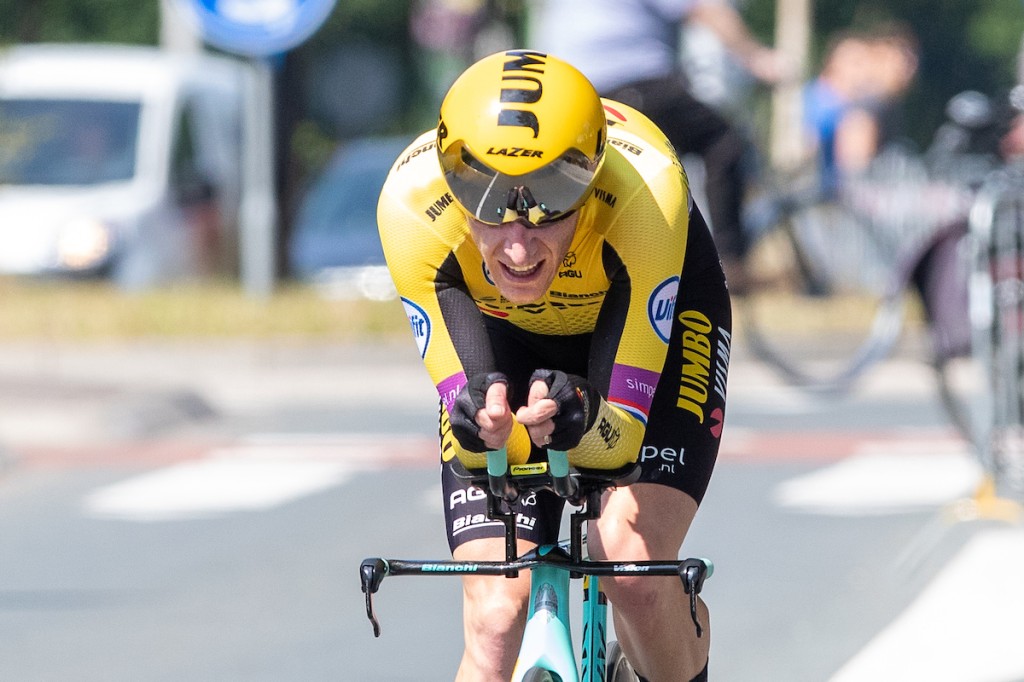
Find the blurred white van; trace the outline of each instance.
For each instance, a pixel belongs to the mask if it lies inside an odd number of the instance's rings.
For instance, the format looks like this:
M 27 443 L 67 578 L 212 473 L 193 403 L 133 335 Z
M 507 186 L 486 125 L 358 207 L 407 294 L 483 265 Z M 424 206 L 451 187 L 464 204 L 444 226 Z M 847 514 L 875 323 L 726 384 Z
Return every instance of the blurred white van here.
M 188 56 L 138 46 L 39 44 L 0 49 L 0 274 L 35 275 L 74 274 L 110 276 L 124 288 L 137 288 L 230 269 L 235 259 L 242 178 L 242 121 L 247 73 L 241 61 L 204 54 Z

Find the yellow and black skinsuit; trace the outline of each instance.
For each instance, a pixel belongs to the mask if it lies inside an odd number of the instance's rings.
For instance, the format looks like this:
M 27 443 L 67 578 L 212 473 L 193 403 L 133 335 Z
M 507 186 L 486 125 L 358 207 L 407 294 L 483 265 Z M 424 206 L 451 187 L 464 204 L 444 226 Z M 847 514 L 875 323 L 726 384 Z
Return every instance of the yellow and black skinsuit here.
M 550 290 L 538 302 L 517 306 L 503 298 L 489 277 L 481 255 L 470 236 L 469 223 L 449 192 L 438 163 L 434 130 L 422 134 L 397 159 L 382 192 L 378 208 L 378 222 L 385 254 L 418 347 L 441 399 L 442 461 L 458 456 L 469 467 L 483 466 L 483 456 L 463 449 L 448 429 L 448 410 L 470 376 L 498 371 L 509 377 L 512 410 L 525 403 L 530 375 L 537 369 L 555 369 L 585 377 L 603 398 L 594 425 L 569 454 L 572 464 L 592 468 L 615 468 L 639 458 L 643 465 L 642 481 L 664 483 L 702 500 L 716 458 L 724 415 L 727 370 L 731 343 L 731 314 L 724 278 L 708 228 L 690 197 L 686 176 L 666 137 L 642 114 L 616 102 L 604 101 L 609 127 L 605 158 L 593 191 L 580 210 L 575 235 Z M 487 523 L 482 496 L 469 489 L 442 466 L 450 546 L 471 538 L 502 535 L 501 525 Z M 520 507 L 520 533 L 536 542 L 551 542 L 558 533 L 558 516 L 541 507 L 560 507 L 560 501 L 527 500 Z M 525 462 L 534 452 L 524 427 L 516 424 L 508 445 L 510 462 Z

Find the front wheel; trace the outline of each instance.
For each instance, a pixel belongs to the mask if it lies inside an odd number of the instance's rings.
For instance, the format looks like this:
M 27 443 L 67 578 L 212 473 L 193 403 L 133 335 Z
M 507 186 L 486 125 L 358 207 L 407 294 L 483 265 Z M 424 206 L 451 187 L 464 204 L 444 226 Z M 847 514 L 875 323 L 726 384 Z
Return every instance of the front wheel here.
M 535 667 L 533 667 L 527 671 L 523 678 L 523 682 L 562 682 L 562 678 L 558 675 L 550 671 Z
M 609 644 L 606 656 L 607 673 L 606 678 L 607 682 L 637 682 L 638 678 L 631 665 L 626 658 L 618 641 L 613 641 Z

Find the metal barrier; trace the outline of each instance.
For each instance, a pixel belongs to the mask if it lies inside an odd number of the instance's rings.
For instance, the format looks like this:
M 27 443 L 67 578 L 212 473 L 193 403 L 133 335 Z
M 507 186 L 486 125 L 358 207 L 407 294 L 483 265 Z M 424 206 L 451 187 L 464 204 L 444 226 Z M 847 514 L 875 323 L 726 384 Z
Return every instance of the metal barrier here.
M 969 230 L 972 264 L 969 287 L 970 317 L 973 331 L 972 355 L 982 373 L 984 386 L 976 406 L 976 443 L 981 461 L 994 481 L 1009 496 L 1024 500 L 1024 164 L 1002 168 L 991 174 L 979 191 L 970 213 Z

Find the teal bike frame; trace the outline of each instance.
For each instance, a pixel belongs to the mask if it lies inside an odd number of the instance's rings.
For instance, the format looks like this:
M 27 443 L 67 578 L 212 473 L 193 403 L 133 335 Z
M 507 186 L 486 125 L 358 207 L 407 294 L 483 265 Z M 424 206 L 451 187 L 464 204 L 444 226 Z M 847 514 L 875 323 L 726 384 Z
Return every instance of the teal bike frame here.
M 470 562 L 385 559 L 377 557 L 365 559 L 360 566 L 361 585 L 375 637 L 381 632 L 371 598 L 387 575 L 489 575 L 515 577 L 524 569 L 532 572 L 527 620 L 512 682 L 528 682 L 533 679 L 554 679 L 563 682 L 605 682 L 606 676 L 607 601 L 600 587 L 600 576 L 679 576 L 690 599 L 691 617 L 699 637 L 703 632 L 697 614 L 697 598 L 705 579 L 714 572 L 710 560 L 692 558 L 675 561 L 641 561 L 629 563 L 585 560 L 582 555 L 584 522 L 599 517 L 602 490 L 634 481 L 640 470 L 633 465 L 619 472 L 578 471 L 569 466 L 566 452 L 548 450 L 548 463 L 509 467 L 504 450 L 489 452 L 486 475 L 479 472 L 469 474 L 487 493 L 489 517 L 505 524 L 505 561 Z M 569 540 L 555 545 L 543 545 L 518 556 L 516 538 L 516 515 L 507 505 L 526 492 L 549 489 L 581 508 L 572 514 Z M 578 663 L 574 648 L 570 615 L 570 579 L 583 578 L 582 630 Z M 550 677 L 535 677 L 540 670 L 550 673 Z
M 581 644 L 581 671 L 577 666 L 572 639 L 569 615 L 569 572 L 542 562 L 531 572 L 531 593 L 527 621 L 519 654 L 512 678 L 513 682 L 520 682 L 531 669 L 545 670 L 555 674 L 564 682 L 591 682 L 605 679 L 606 602 L 598 587 L 597 579 L 586 580 L 583 614 L 583 640 Z M 542 558 L 563 549 L 558 546 L 545 546 L 538 549 Z

